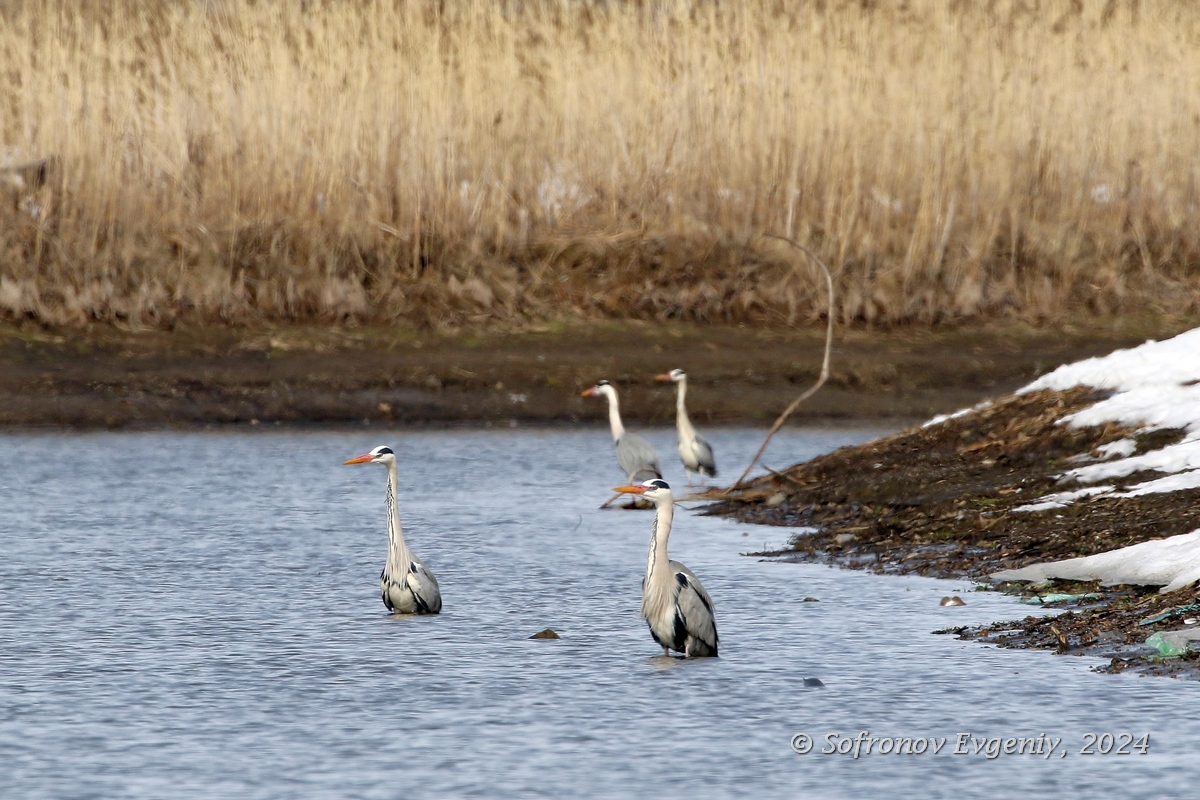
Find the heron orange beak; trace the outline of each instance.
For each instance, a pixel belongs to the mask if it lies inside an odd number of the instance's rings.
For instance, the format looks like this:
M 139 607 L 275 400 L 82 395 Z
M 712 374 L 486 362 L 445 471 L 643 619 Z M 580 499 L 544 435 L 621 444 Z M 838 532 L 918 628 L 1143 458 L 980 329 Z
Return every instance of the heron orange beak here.
M 591 387 L 583 391 L 580 396 L 585 397 L 593 396 L 595 393 L 595 387 Z
M 661 382 L 673 382 L 672 376 L 668 373 L 664 373 L 655 376 L 655 380 Z
M 344 462 L 344 465 L 368 463 L 372 461 L 374 456 L 369 453 L 349 459 Z
M 616 487 L 612 488 L 614 492 L 622 493 L 643 494 L 647 491 L 646 487 L 638 485 L 628 485 L 626 486 Z

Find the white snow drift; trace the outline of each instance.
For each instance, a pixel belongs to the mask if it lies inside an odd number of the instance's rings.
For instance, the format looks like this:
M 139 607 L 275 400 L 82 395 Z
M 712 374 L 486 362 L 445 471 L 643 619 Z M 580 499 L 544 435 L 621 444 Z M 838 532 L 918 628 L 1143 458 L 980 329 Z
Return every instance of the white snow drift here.
M 1059 421 L 1075 428 L 1115 423 L 1144 432 L 1165 429 L 1183 429 L 1184 435 L 1181 441 L 1159 449 L 1135 455 L 1135 443 L 1125 439 L 1097 449 L 1097 455 L 1080 454 L 1072 460 L 1093 462 L 1065 471 L 1061 480 L 1102 485 L 1051 494 L 1015 510 L 1026 512 L 1050 511 L 1097 496 L 1124 498 L 1200 487 L 1200 328 L 1161 342 L 1149 341 L 1141 346 L 1065 365 L 1019 390 L 1019 394 L 1040 390 L 1068 390 L 1082 385 L 1112 392 L 1111 396 Z M 1200 529 L 1191 533 L 1150 541 L 1102 554 L 995 573 L 995 579 L 1043 582 L 1051 579 L 1098 580 L 1105 584 L 1164 585 L 1163 592 L 1181 588 L 1200 579 Z M 1121 479 L 1145 471 L 1161 473 L 1162 477 L 1122 486 Z
M 1021 569 L 1000 571 L 991 576 L 998 580 L 1029 581 L 1039 584 L 1055 579 L 1087 581 L 1098 580 L 1103 585 L 1161 585 L 1163 593 L 1182 588 L 1200 579 L 1200 530 L 1163 539 L 1149 541 L 1116 550 L 1090 556 L 1049 563 L 1031 565 Z

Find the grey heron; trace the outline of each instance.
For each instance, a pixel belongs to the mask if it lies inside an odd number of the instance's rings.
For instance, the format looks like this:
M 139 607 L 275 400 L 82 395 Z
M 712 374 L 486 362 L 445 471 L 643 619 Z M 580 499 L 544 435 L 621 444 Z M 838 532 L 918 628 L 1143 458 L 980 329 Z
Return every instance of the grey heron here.
M 631 483 L 662 477 L 657 455 L 650 443 L 640 436 L 626 431 L 620 418 L 618 397 L 615 389 L 608 380 L 601 380 L 594 386 L 584 391 L 581 396 L 603 396 L 607 398 L 609 410 L 609 417 L 618 463 L 626 474 L 627 480 Z
M 677 384 L 677 413 L 678 451 L 686 472 L 689 486 L 692 482 L 692 472 L 700 473 L 702 485 L 705 476 L 716 477 L 717 471 L 712 445 L 697 433 L 688 416 L 685 405 L 685 399 L 687 388 L 687 374 L 681 369 L 675 369 L 670 372 L 656 376 L 656 380 L 663 382 L 672 382 Z
M 387 503 L 389 546 L 388 556 L 380 577 L 381 597 L 388 611 L 405 614 L 438 614 L 442 605 L 439 587 L 436 578 L 421 561 L 407 546 L 402 533 L 396 497 L 398 480 L 396 461 L 393 449 L 379 445 L 368 453 L 345 461 L 346 465 L 372 463 L 384 464 L 388 471 Z
M 689 657 L 716 657 L 718 653 L 718 637 L 712 600 L 694 573 L 683 564 L 669 559 L 667 545 L 672 525 L 674 500 L 669 485 L 661 479 L 651 479 L 640 484 L 617 487 L 614 491 L 639 495 L 654 503 L 656 512 L 643 587 L 641 615 L 646 620 L 653 638 L 664 650 L 665 656 L 673 649 Z

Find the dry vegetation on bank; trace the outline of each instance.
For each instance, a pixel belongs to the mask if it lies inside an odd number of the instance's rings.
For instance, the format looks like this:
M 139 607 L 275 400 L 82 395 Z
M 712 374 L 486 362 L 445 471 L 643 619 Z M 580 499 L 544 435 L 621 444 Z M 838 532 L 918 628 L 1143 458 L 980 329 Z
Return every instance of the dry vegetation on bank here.
M 813 247 L 835 270 L 841 319 L 894 322 L 1084 311 L 1194 310 L 1199 296 L 1200 8 L 1168 0 L 1019 3 L 876 2 L 772 3 L 415 2 L 29 2 L 0 6 L 0 160 L 16 166 L 53 156 L 44 174 L 7 170 L 0 194 L 0 316 L 56 325 L 92 320 L 167 326 L 180 317 L 204 321 L 336 319 L 464 324 L 570 316 L 781 322 L 822 315 L 819 278 L 760 232 L 785 233 Z

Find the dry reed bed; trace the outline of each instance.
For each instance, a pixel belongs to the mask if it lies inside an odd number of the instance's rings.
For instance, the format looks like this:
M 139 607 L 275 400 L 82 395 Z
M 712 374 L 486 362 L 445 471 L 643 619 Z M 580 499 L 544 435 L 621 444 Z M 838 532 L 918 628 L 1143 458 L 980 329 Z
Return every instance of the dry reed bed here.
M 166 326 L 174 320 L 343 319 L 465 324 L 574 315 L 779 322 L 822 315 L 819 278 L 762 231 L 789 235 L 813 247 L 835 270 L 840 318 L 890 323 L 999 315 L 1197 308 L 1200 116 L 1200 7 L 1164 0 L 1134 2 L 948 3 L 938 0 L 803 3 L 743 2 L 590 3 L 546 0 L 432 3 L 32 2 L 0 7 L 0 158 L 17 165 L 53 155 L 44 184 L 9 169 L 0 210 L 0 315 L 55 325 L 90 320 Z

